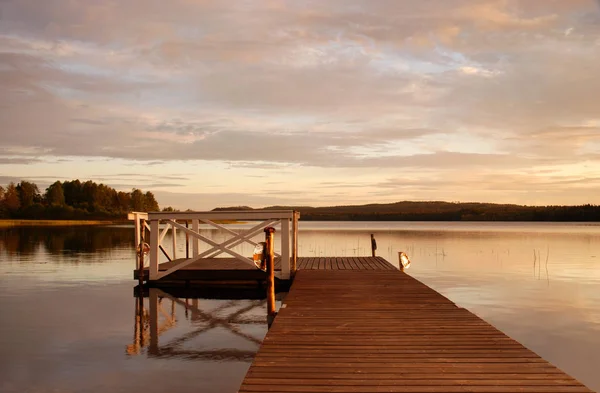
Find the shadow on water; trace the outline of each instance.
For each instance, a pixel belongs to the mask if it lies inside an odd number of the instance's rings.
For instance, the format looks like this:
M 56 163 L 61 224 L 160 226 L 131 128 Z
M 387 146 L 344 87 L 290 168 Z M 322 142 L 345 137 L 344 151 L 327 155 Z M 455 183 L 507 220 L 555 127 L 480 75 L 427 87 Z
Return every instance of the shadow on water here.
M 178 358 L 187 360 L 235 361 L 250 362 L 258 351 L 264 335 L 266 300 L 250 300 L 243 302 L 239 300 L 229 300 L 213 308 L 205 299 L 191 298 L 179 298 L 162 289 L 154 288 L 141 289 L 137 287 L 135 299 L 135 318 L 133 343 L 126 346 L 126 352 L 128 356 L 145 355 L 151 358 Z M 211 336 L 217 328 L 242 340 L 245 345 L 236 344 L 234 348 L 223 345 L 210 348 L 200 345 L 199 348 L 188 343 L 200 336 Z M 187 328 L 179 333 L 168 335 L 184 322 Z M 246 328 L 253 325 L 259 327 L 258 331 L 248 333 Z
M 30 255 L 36 253 L 42 248 L 52 255 L 70 253 L 93 253 L 103 250 L 118 248 L 132 247 L 134 240 L 134 235 L 131 228 L 110 226 L 79 226 L 75 227 L 16 227 L 0 229 L 0 250 L 11 254 Z

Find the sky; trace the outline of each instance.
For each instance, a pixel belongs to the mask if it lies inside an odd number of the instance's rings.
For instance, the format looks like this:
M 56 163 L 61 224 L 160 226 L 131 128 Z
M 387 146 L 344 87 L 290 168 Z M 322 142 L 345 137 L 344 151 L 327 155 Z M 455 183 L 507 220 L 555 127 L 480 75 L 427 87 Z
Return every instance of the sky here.
M 414 200 L 470 201 L 544 205 L 599 203 L 600 185 L 600 2 L 596 0 L 305 0 L 236 0 L 0 0 L 0 184 L 27 179 L 44 188 L 55 180 L 90 179 L 125 191 L 135 187 L 154 192 L 160 205 L 205 210 L 220 206 L 314 205 L 319 206 Z

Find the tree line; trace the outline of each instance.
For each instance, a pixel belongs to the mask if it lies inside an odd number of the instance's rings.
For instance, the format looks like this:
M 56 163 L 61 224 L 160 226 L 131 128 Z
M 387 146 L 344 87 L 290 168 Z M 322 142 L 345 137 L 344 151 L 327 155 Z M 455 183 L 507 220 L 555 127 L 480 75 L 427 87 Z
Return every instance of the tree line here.
M 159 211 L 159 206 L 152 192 L 144 192 L 136 187 L 130 192 L 117 191 L 111 187 L 91 181 L 82 182 L 78 179 L 64 182 L 59 181 L 53 182 L 42 194 L 35 183 L 23 180 L 16 184 L 12 182 L 4 187 L 0 185 L 0 218 L 27 219 L 124 219 L 129 211 Z
M 271 206 L 264 210 L 296 210 L 300 212 L 302 220 L 329 221 L 460 221 L 549 221 L 600 222 L 600 206 L 591 204 L 571 206 L 530 206 L 511 204 L 473 203 L 460 203 L 433 201 L 427 202 L 403 201 L 394 203 L 341 206 L 318 207 L 298 206 Z M 219 208 L 214 210 L 255 210 L 246 206 Z

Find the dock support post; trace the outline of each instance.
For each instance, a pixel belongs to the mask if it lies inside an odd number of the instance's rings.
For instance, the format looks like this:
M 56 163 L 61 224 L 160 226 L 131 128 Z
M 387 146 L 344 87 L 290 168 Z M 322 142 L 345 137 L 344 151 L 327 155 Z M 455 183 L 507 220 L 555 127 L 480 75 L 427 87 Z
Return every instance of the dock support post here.
M 290 267 L 291 263 L 290 252 L 290 219 L 282 219 L 281 224 L 281 278 L 285 280 L 290 279 Z
M 291 253 L 292 251 L 291 264 L 291 274 L 292 278 L 296 273 L 297 267 L 297 260 L 298 238 L 298 212 L 294 211 L 293 213 L 292 226 L 292 248 Z
M 268 325 L 270 326 L 276 314 L 275 291 L 274 264 L 274 235 L 275 229 L 271 227 L 264 228 L 266 244 L 266 255 L 267 289 L 267 315 Z
M 201 241 L 197 238 L 195 236 L 192 240 L 192 257 L 194 258 L 198 256 L 199 252 L 199 241 Z M 199 220 L 197 219 L 193 219 L 192 222 L 192 231 L 199 233 Z
M 150 250 L 149 280 L 157 280 L 159 271 L 158 269 L 159 261 L 160 246 L 159 241 L 160 232 L 159 227 L 159 220 L 151 220 L 151 230 L 150 235 L 151 239 Z

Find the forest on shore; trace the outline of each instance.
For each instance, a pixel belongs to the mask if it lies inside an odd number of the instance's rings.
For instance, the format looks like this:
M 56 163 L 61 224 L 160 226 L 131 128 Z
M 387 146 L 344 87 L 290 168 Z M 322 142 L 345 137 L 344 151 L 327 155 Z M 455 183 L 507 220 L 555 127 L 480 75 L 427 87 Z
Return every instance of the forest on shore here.
M 574 206 L 530 206 L 511 204 L 440 202 L 441 201 L 421 202 L 402 201 L 394 203 L 322 207 L 292 206 L 273 206 L 262 209 L 255 209 L 245 206 L 237 207 L 217 208 L 216 211 L 237 210 L 295 210 L 301 212 L 301 220 L 328 221 L 532 221 L 587 222 L 600 221 L 600 206 L 590 204 Z
M 273 206 L 259 209 L 243 206 L 217 208 L 213 211 L 242 210 L 295 210 L 301 212 L 301 220 L 328 221 L 547 221 L 600 222 L 600 206 L 591 204 L 572 206 L 530 206 L 511 204 L 446 202 L 436 201 L 418 202 L 408 201 L 391 203 L 321 207 L 299 206 Z M 56 181 L 41 192 L 36 184 L 25 180 L 0 187 L 0 219 L 51 220 L 125 220 L 129 211 L 159 211 L 160 209 L 153 193 L 135 188 L 128 192 L 118 191 L 111 187 L 91 181 L 82 182 L 78 179 L 69 181 Z M 162 211 L 177 211 L 169 206 Z
M 145 192 L 135 188 L 130 192 L 117 191 L 111 187 L 91 181 L 82 182 L 78 180 L 64 181 L 57 181 L 53 183 L 42 193 L 36 184 L 31 182 L 23 180 L 16 184 L 12 182 L 4 187 L 0 185 L 0 218 L 5 219 L 72 220 L 91 220 L 126 219 L 127 212 L 134 211 L 159 211 L 159 206 L 152 192 Z

